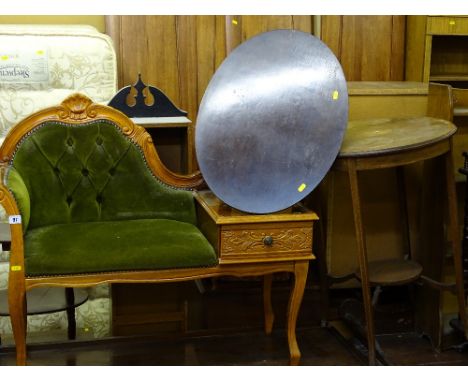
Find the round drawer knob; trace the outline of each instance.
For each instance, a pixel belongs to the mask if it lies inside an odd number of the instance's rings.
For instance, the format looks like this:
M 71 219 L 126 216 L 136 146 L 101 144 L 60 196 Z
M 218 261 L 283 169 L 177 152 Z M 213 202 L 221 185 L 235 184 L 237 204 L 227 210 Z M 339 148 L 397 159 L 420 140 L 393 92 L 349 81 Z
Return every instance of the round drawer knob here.
M 265 236 L 263 240 L 264 245 L 269 246 L 271 246 L 273 243 L 273 238 L 270 236 Z

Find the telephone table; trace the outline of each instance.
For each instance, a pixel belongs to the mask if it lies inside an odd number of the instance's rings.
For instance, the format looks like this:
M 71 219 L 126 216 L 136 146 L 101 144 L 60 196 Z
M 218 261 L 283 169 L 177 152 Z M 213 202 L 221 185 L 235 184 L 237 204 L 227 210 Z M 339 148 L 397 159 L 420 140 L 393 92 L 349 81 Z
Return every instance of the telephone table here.
M 315 258 L 312 253 L 313 222 L 318 219 L 316 214 L 299 204 L 277 213 L 260 215 L 244 213 L 230 207 L 222 202 L 210 191 L 200 191 L 195 193 L 198 221 L 200 229 L 212 244 L 219 257 L 219 263 L 212 275 L 217 276 L 227 275 L 240 277 L 264 275 L 264 284 L 263 297 L 264 301 L 265 333 L 271 334 L 274 318 L 271 302 L 271 295 L 273 274 L 277 272 L 287 272 L 295 274 L 289 301 L 287 316 L 287 333 L 290 355 L 290 364 L 295 365 L 299 364 L 300 354 L 296 339 L 296 322 L 306 283 L 309 261 Z

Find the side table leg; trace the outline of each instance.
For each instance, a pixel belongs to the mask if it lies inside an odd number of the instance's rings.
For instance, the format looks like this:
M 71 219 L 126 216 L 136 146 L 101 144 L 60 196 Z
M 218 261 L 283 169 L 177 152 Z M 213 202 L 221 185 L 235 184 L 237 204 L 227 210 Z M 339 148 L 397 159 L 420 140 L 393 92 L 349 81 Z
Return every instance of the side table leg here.
M 308 261 L 299 261 L 295 263 L 294 282 L 290 296 L 288 307 L 287 322 L 287 333 L 290 355 L 290 365 L 294 366 L 299 364 L 301 354 L 297 343 L 296 334 L 296 324 L 299 310 L 302 300 L 305 288 L 308 269 Z
M 360 276 L 362 291 L 365 314 L 367 332 L 368 354 L 369 365 L 376 365 L 376 352 L 375 335 L 373 315 L 371 298 L 368 271 L 368 264 L 366 244 L 365 239 L 365 235 L 362 218 L 361 204 L 359 192 L 358 176 L 354 160 L 348 160 L 348 172 L 350 183 L 356 237 L 358 248 L 360 272 Z
M 266 334 L 271 334 L 273 326 L 274 320 L 274 314 L 272 306 L 272 290 L 273 274 L 268 274 L 264 276 L 263 291 L 264 318 L 264 329 Z

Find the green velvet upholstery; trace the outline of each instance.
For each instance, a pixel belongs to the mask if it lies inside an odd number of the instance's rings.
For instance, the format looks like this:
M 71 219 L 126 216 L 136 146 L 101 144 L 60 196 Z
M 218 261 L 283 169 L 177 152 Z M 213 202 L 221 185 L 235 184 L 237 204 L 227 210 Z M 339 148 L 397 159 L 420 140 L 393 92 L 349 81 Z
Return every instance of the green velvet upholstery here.
M 155 178 L 146 163 L 140 148 L 122 134 L 120 129 L 109 121 L 99 120 L 91 123 L 74 125 L 57 122 L 45 122 L 32 131 L 19 143 L 5 181 L 15 197 L 22 215 L 25 234 L 25 268 L 27 274 L 64 274 L 101 271 L 175 268 L 213 265 L 217 262 L 213 249 L 196 227 L 195 205 L 191 191 L 173 189 Z
M 194 225 L 173 220 L 161 219 L 139 219 L 118 221 L 64 224 L 38 228 L 29 231 L 25 237 L 25 268 L 28 275 L 63 274 L 129 270 L 142 270 L 196 267 L 215 265 L 217 261 L 213 248 Z
M 145 219 L 156 218 L 167 218 L 195 224 L 196 220 L 193 200 L 190 192 L 172 189 L 156 180 L 147 166 L 139 149 L 122 134 L 115 125 L 104 121 L 98 121 L 83 125 L 65 125 L 55 122 L 42 124 L 21 143 L 14 157 L 12 166 L 21 176 L 29 192 L 30 204 L 29 229 L 50 225 L 79 222 Z M 12 173 L 10 170 L 7 182 L 16 197 L 22 212 L 27 208 L 19 197 L 21 192 L 10 180 Z

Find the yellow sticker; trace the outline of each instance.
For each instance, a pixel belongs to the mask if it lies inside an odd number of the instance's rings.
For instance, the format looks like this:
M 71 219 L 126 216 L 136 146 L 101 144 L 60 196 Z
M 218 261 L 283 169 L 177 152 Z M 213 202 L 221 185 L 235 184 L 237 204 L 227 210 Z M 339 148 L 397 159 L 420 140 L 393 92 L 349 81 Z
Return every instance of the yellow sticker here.
M 453 20 L 450 20 L 449 23 L 449 25 L 453 26 L 454 25 L 457 23 Z
M 4 55 L 0 57 L 2 58 L 0 59 L 4 60 L 8 60 L 9 57 L 6 55 Z
M 22 267 L 20 266 L 11 266 L 11 271 L 21 271 Z
M 232 21 L 233 26 L 234 25 L 238 25 L 238 21 L 234 19 Z
M 298 187 L 298 191 L 301 192 L 302 192 L 306 189 L 307 185 L 304 183 L 303 183 Z
M 44 51 L 43 50 L 40 50 L 36 51 L 36 54 L 39 55 L 43 55 L 44 53 Z
M 339 96 L 339 94 L 338 90 L 336 90 L 334 91 L 332 96 L 333 100 L 338 100 Z

